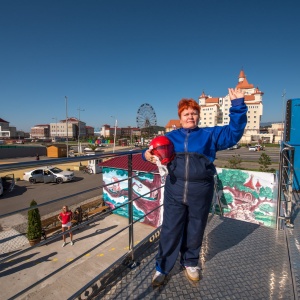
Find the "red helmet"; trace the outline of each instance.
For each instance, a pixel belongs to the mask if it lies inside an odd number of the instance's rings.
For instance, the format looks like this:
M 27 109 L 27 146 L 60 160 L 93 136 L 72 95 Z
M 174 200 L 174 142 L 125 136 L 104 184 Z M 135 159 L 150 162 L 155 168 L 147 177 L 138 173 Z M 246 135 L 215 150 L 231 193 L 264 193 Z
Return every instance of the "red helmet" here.
M 157 156 L 162 164 L 165 165 L 172 161 L 174 157 L 175 156 L 173 143 L 165 136 L 158 136 L 151 141 L 150 146 L 152 148 L 150 152 L 152 153 L 150 154 Z

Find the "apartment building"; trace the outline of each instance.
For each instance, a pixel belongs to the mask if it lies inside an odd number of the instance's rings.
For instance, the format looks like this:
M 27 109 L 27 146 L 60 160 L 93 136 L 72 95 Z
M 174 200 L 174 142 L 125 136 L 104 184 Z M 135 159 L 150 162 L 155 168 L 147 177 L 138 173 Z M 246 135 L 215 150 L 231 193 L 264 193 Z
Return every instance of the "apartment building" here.
M 68 118 L 68 122 L 65 121 L 67 120 L 62 120 L 58 122 L 52 123 L 50 123 L 50 135 L 53 139 L 53 137 L 66 138 L 67 136 L 72 139 L 76 139 L 80 137 L 86 136 L 87 132 L 86 131 L 86 123 L 74 117 L 72 117 Z M 89 133 L 92 131 L 90 127 L 89 129 Z
M 32 138 L 41 138 L 41 139 L 45 138 L 49 138 L 49 124 L 38 124 L 33 127 L 31 127 L 30 136 Z

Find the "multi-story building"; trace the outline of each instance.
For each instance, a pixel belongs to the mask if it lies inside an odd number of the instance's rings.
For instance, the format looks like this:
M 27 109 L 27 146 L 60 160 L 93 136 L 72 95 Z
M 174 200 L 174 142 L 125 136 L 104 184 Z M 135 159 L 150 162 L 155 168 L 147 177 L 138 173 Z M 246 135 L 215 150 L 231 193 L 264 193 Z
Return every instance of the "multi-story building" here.
M 17 131 L 16 127 L 12 126 L 9 126 L 9 122 L 1 118 L 0 119 L 0 138 L 10 139 L 11 138 L 16 138 L 17 136 Z
M 85 131 L 86 131 L 85 135 L 88 137 L 94 136 L 94 127 L 90 126 L 85 126 Z
M 11 136 L 11 134 L 9 128 L 9 122 L 5 121 L 4 119 L 0 118 L 0 138 L 10 138 Z
M 249 84 L 246 78 L 245 74 L 243 70 L 241 70 L 239 76 L 238 82 L 236 87 L 241 89 L 245 94 L 245 103 L 248 107 L 247 118 L 247 124 L 241 142 L 250 142 L 253 140 L 259 140 L 259 133 L 261 118 L 263 111 L 262 97 L 264 93 L 259 90 L 257 86 L 256 89 L 253 84 Z M 220 126 L 229 124 L 229 111 L 231 104 L 229 94 L 223 97 L 212 97 L 207 95 L 203 92 L 199 99 L 199 104 L 201 108 L 200 116 L 200 120 L 199 127 L 205 127 Z
M 181 127 L 180 120 L 177 119 L 173 119 L 169 121 L 165 127 L 165 132 L 169 132 L 173 130 L 177 129 Z
M 68 122 L 65 121 L 67 120 L 61 120 L 60 122 L 50 123 L 50 135 L 51 137 L 66 138 L 68 135 L 68 138 L 75 139 L 85 136 L 86 136 L 86 123 L 76 118 L 72 117 L 68 118 Z
M 102 126 L 100 133 L 101 136 L 105 138 L 112 137 L 114 136 L 116 129 L 116 138 L 129 138 L 133 140 L 139 139 L 141 136 L 141 129 L 139 128 L 133 127 L 127 126 L 129 127 L 112 127 L 109 125 L 106 124 Z
M 50 137 L 49 132 L 49 124 L 39 124 L 32 127 L 31 126 L 30 137 L 33 138 L 42 138 L 40 139 L 48 138 Z

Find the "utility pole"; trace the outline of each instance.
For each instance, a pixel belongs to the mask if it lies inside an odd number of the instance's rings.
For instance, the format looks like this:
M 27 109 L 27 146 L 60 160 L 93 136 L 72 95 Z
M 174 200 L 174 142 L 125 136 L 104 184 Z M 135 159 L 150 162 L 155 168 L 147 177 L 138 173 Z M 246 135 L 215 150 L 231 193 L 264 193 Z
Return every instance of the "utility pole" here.
M 78 152 L 77 150 L 78 154 L 81 153 L 80 148 L 80 113 L 81 111 L 85 111 L 86 110 L 82 109 L 80 107 L 77 109 L 79 114 L 78 125 Z
M 66 139 L 67 153 L 67 157 L 69 157 L 68 141 L 68 103 L 67 99 L 68 100 L 67 96 L 65 96 L 66 112 L 66 132 L 67 136 Z
M 115 124 L 114 128 L 115 126 L 114 131 L 114 139 L 113 150 L 113 154 L 115 151 L 116 137 L 117 122 L 117 120 L 115 116 L 110 116 L 113 118 L 115 118 Z
M 51 118 L 54 119 L 56 121 L 55 126 L 55 139 L 54 139 L 56 143 L 57 133 L 57 117 L 53 118 L 55 117 Z

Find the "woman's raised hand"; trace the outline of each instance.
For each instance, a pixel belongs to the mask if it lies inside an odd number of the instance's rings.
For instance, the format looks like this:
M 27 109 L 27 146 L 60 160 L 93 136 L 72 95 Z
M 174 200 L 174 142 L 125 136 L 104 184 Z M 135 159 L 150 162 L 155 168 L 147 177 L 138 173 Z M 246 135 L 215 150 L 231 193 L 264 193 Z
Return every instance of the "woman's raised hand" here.
M 240 98 L 244 98 L 244 92 L 240 90 L 242 89 L 237 88 L 233 89 L 234 88 L 230 88 L 228 89 L 229 93 L 230 100 L 232 100 Z

